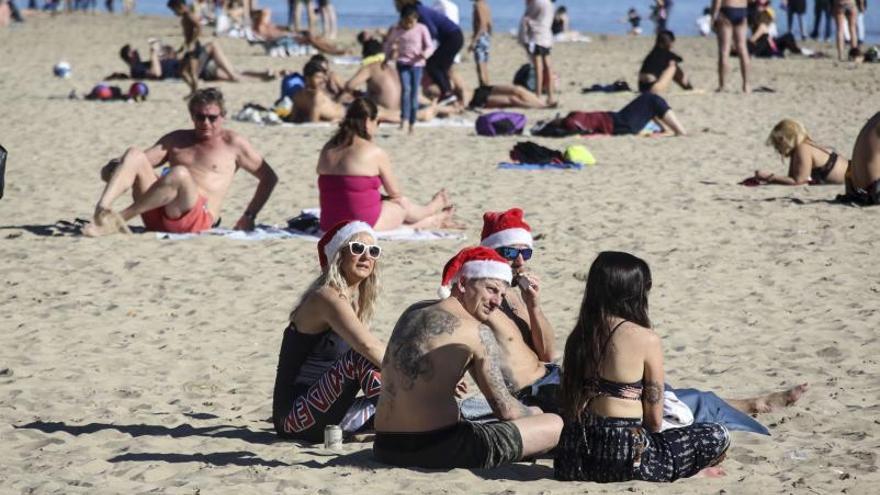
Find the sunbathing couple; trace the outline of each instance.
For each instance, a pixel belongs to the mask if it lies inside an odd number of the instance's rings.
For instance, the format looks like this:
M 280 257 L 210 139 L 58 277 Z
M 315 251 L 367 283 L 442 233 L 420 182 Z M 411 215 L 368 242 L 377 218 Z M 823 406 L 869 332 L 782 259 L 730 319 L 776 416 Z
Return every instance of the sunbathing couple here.
M 172 131 L 147 150 L 129 148 L 120 158 L 112 160 L 101 170 L 101 177 L 107 184 L 96 205 L 93 222 L 83 230 L 84 235 L 95 236 L 130 231 L 125 223 L 140 214 L 147 230 L 177 233 L 197 233 L 219 224 L 222 204 L 238 168 L 245 169 L 259 180 L 254 196 L 234 228 L 252 231 L 257 215 L 268 199 L 278 179 L 273 170 L 245 137 L 223 127 L 226 111 L 222 92 L 209 88 L 197 91 L 187 104 L 194 129 Z M 379 124 L 376 107 L 368 100 L 358 99 L 350 106 L 346 120 L 341 123 L 338 131 L 322 150 L 317 167 L 323 230 L 329 229 L 341 218 L 360 218 L 379 230 L 391 230 L 404 225 L 416 228 L 455 228 L 460 226 L 453 220 L 454 209 L 445 191 L 441 189 L 427 205 L 416 204 L 403 194 L 386 153 L 371 141 Z M 117 213 L 112 208 L 113 203 L 131 188 L 134 203 Z M 155 168 L 168 164 L 168 172 L 157 176 Z M 385 197 L 380 192 L 380 187 L 384 187 Z
M 790 119 L 781 120 L 773 129 L 767 141 L 783 158 L 788 158 L 789 168 L 787 175 L 777 175 L 769 171 L 757 170 L 752 178 L 747 179 L 743 184 L 748 185 L 771 184 L 789 185 L 818 184 L 845 184 L 845 194 L 841 199 L 861 204 L 872 205 L 880 205 L 880 112 L 867 121 L 858 134 L 853 150 L 851 161 L 831 148 L 826 147 L 813 141 L 802 124 Z
M 198 87 L 199 80 L 206 81 L 223 81 L 238 82 L 244 76 L 266 81 L 274 79 L 276 74 L 272 70 L 254 71 L 245 70 L 240 72 L 235 69 L 220 46 L 214 42 L 201 43 L 199 39 L 201 32 L 201 25 L 195 14 L 188 9 L 184 0 L 169 0 L 167 5 L 174 14 L 180 17 L 184 40 L 183 45 L 179 51 L 168 45 L 162 45 L 158 40 L 151 40 L 149 60 L 142 59 L 138 51 L 127 44 L 120 49 L 119 55 L 129 68 L 130 77 L 137 79 L 154 79 L 181 78 L 189 85 L 192 94 Z
M 633 479 L 669 481 L 699 473 L 721 475 L 717 467 L 729 445 L 728 427 L 742 426 L 738 417 L 717 415 L 731 410 L 743 416 L 787 406 L 799 400 L 807 386 L 727 404 L 711 393 L 695 392 L 713 405 L 700 416 L 723 423 L 682 421 L 678 428 L 663 430 L 664 374 L 661 343 L 647 316 L 647 296 L 652 282 L 645 262 L 625 253 L 601 253 L 590 270 L 579 320 L 566 345 L 564 361 L 565 377 L 552 362 L 555 334 L 540 305 L 542 282 L 524 268 L 531 255 L 533 238 L 520 210 L 485 214 L 481 247 L 464 249 L 446 264 L 442 274 L 443 300 L 419 302 L 403 312 L 386 347 L 369 330 L 370 317 L 379 296 L 379 263 L 382 251 L 369 224 L 345 220 L 326 233 L 318 245 L 321 273 L 294 308 L 282 342 L 273 401 L 273 419 L 277 433 L 284 438 L 319 441 L 327 424 L 340 424 L 346 435 L 375 429 L 374 455 L 385 464 L 441 469 L 494 467 L 544 453 L 558 445 L 554 475 L 561 480 L 619 481 Z M 497 421 L 482 423 L 464 420 L 457 399 L 466 389 L 462 380 L 466 372 L 474 379 Z

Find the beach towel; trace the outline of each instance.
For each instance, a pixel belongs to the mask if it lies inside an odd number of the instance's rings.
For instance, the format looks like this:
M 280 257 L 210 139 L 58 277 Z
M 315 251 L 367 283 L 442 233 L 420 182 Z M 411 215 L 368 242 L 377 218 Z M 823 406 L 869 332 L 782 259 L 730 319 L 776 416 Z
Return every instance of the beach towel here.
M 362 65 L 363 59 L 359 56 L 347 55 L 345 56 L 340 56 L 332 57 L 330 61 L 334 64 L 343 65 Z
M 730 430 L 751 432 L 770 436 L 769 430 L 750 416 L 736 409 L 712 392 L 705 392 L 694 389 L 671 389 L 677 398 L 693 412 L 694 422 L 699 423 L 720 423 Z
M 589 87 L 582 88 L 581 92 L 585 94 L 593 92 L 609 93 L 622 92 L 631 92 L 632 90 L 626 81 L 622 80 L 618 80 L 610 84 L 594 84 Z
M 661 431 L 690 425 L 694 423 L 694 416 L 692 410 L 678 398 L 672 390 L 664 390 L 663 416 L 661 427 Z
M 260 224 L 252 231 L 243 231 L 224 228 L 215 228 L 195 234 L 181 234 L 162 232 L 155 232 L 157 239 L 170 240 L 183 240 L 206 236 L 220 236 L 235 240 L 248 241 L 257 241 L 283 239 L 301 239 L 316 242 L 320 239 L 321 232 L 310 226 L 317 225 L 317 221 L 320 216 L 320 209 L 316 208 L 302 210 L 300 215 L 289 220 L 287 226 Z M 402 227 L 394 230 L 377 232 L 377 240 L 392 241 L 426 241 L 449 240 L 462 240 L 466 238 L 463 233 L 438 230 L 416 229 L 409 227 Z

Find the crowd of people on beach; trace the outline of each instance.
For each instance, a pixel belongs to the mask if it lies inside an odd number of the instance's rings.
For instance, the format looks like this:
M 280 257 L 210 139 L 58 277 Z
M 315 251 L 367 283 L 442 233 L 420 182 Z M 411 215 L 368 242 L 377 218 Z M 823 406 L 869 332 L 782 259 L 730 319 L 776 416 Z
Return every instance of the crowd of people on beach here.
M 676 388 L 667 382 L 660 334 L 652 326 L 648 308 L 653 279 L 649 264 L 629 252 L 601 251 L 589 269 L 575 327 L 565 340 L 561 365 L 555 362 L 556 330 L 542 308 L 543 281 L 530 269 L 536 240 L 521 208 L 484 212 L 479 246 L 463 248 L 443 266 L 437 300 L 416 302 L 402 312 L 387 342 L 380 342 L 369 326 L 379 297 L 384 260 L 379 233 L 396 229 L 461 229 L 449 191 L 441 188 L 426 202 L 410 196 L 376 137 L 380 122 L 396 123 L 411 134 L 421 121 L 483 108 L 556 108 L 561 105 L 553 55 L 553 42 L 571 34 L 566 10 L 547 0 L 526 0 L 517 37 L 534 71 L 534 88 L 497 84 L 489 69 L 494 28 L 487 0 L 473 0 L 472 32 L 468 44 L 451 1 L 440 0 L 440 11 L 417 0 L 392 0 L 400 19 L 387 30 L 359 32 L 360 65 L 351 79 L 341 80 L 327 56 L 346 53 L 336 43 L 336 14 L 329 0 L 317 1 L 323 34 L 316 34 L 313 4 L 307 0 L 290 0 L 288 26 L 273 25 L 268 9 L 253 9 L 250 2 L 226 2 L 227 14 L 238 8 L 252 34 L 269 46 L 308 45 L 317 51 L 297 74 L 237 70 L 218 44 L 203 41 L 201 13 L 181 0 L 168 0 L 168 6 L 180 19 L 184 44 L 178 49 L 152 40 L 148 59 L 129 44 L 118 51 L 132 78 L 159 80 L 172 77 L 186 80 L 190 91 L 186 104 L 193 128 L 173 130 L 145 149 L 132 146 L 100 169 L 105 185 L 83 234 L 94 237 L 129 232 L 128 222 L 139 216 L 149 231 L 198 233 L 219 225 L 224 201 L 239 168 L 257 178 L 257 187 L 233 228 L 250 231 L 281 179 L 248 138 L 224 127 L 228 106 L 220 89 L 203 87 L 203 81 L 237 81 L 244 77 L 292 82 L 287 104 L 290 122 L 332 122 L 339 126 L 315 158 L 320 209 L 317 275 L 294 306 L 282 337 L 273 396 L 272 420 L 278 437 L 307 442 L 321 442 L 326 426 L 339 425 L 347 438 L 374 432 L 373 454 L 383 464 L 434 469 L 491 468 L 543 455 L 554 455 L 554 476 L 560 480 L 608 482 L 632 480 L 669 481 L 697 475 L 718 476 L 734 430 L 768 432 L 753 416 L 793 405 L 807 391 L 807 383 L 745 399 L 722 398 L 710 391 Z M 844 184 L 846 200 L 868 205 L 880 205 L 880 116 L 877 112 L 856 136 L 851 157 L 813 139 L 803 123 L 785 118 L 773 127 L 766 142 L 788 163 L 787 175 L 757 169 L 746 185 Z M 686 92 L 695 89 L 667 24 L 673 1 L 655 0 L 656 42 L 637 71 L 638 95 L 619 111 L 580 112 L 581 125 L 595 134 L 639 134 L 652 120 L 670 135 L 686 135 L 686 129 L 663 96 L 676 85 Z M 724 90 L 731 52 L 740 59 L 743 92 L 751 92 L 749 55 L 762 56 L 764 44 L 803 53 L 790 33 L 784 40 L 766 27 L 774 19 L 765 0 L 713 0 L 707 14 L 718 37 L 718 90 Z M 831 8 L 838 25 L 837 55 L 844 60 L 844 32 L 849 33 L 851 59 L 860 56 L 857 14 L 866 8 L 864 0 L 835 0 Z M 456 58 L 465 47 L 473 58 L 479 86 L 470 92 L 456 71 Z M 806 10 L 806 1 L 788 0 L 789 26 Z M 626 14 L 635 35 L 640 29 L 638 12 Z M 132 201 L 121 210 L 113 205 L 131 190 Z M 465 374 L 480 390 L 469 392 Z M 300 25 L 304 6 L 307 26 Z

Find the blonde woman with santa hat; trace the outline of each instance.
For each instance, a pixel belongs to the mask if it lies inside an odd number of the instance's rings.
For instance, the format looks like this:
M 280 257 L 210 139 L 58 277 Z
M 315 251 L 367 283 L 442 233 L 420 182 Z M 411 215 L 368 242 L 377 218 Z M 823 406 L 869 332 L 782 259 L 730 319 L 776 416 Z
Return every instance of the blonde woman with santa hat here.
M 512 279 L 511 269 L 507 261 L 492 249 L 482 246 L 462 249 L 444 268 L 441 291 L 442 300 L 418 303 L 405 311 L 394 328 L 383 363 L 383 386 L 376 416 L 376 435 L 373 451 L 378 460 L 390 465 L 434 469 L 495 467 L 548 451 L 556 445 L 562 426 L 561 417 L 521 405 L 510 393 L 504 382 L 498 345 L 492 332 L 484 323 L 498 307 Z M 461 420 L 456 396 L 457 386 L 465 372 L 469 372 L 487 399 L 498 422 L 478 423 Z
M 380 369 L 386 347 L 373 335 L 368 327 L 379 292 L 379 260 L 382 250 L 370 225 L 359 221 L 344 221 L 337 224 L 322 237 L 317 246 L 321 272 L 305 292 L 290 315 L 290 323 L 284 333 L 278 364 L 273 401 L 273 420 L 277 434 L 282 437 L 316 442 L 322 440 L 324 426 L 339 424 L 347 435 L 369 425 L 381 387 Z M 355 398 L 360 390 L 365 394 L 362 398 Z

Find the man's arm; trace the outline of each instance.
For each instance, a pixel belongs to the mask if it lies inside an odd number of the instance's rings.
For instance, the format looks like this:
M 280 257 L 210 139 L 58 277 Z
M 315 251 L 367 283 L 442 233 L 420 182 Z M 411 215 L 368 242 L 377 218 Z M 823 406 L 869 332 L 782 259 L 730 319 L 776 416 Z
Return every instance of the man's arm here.
M 257 178 L 259 182 L 253 197 L 241 218 L 236 222 L 235 229 L 240 230 L 253 230 L 256 217 L 269 198 L 278 181 L 278 177 L 272 168 L 265 160 L 253 147 L 248 140 L 242 137 L 237 137 L 239 147 L 239 151 L 236 161 L 236 165 L 244 169 Z
M 522 297 L 529 315 L 530 329 L 534 349 L 539 359 L 544 362 L 552 362 L 553 358 L 555 342 L 555 333 L 553 328 L 549 321 L 546 317 L 540 305 L 539 299 L 540 287 L 540 280 L 535 276 L 531 274 L 521 274 L 520 279 L 524 278 L 528 283 L 527 287 L 520 286 Z M 526 282 L 519 282 L 524 285 Z
M 491 329 L 485 325 L 481 324 L 479 330 L 480 345 L 475 351 L 474 361 L 469 369 L 479 388 L 487 399 L 496 417 L 502 420 L 508 421 L 535 414 L 535 413 L 513 397 L 505 384 L 501 370 L 501 360 L 497 342 Z
M 370 75 L 370 68 L 367 66 L 361 66 L 355 74 L 346 82 L 344 86 L 344 90 L 352 93 L 359 90 L 369 79 Z

